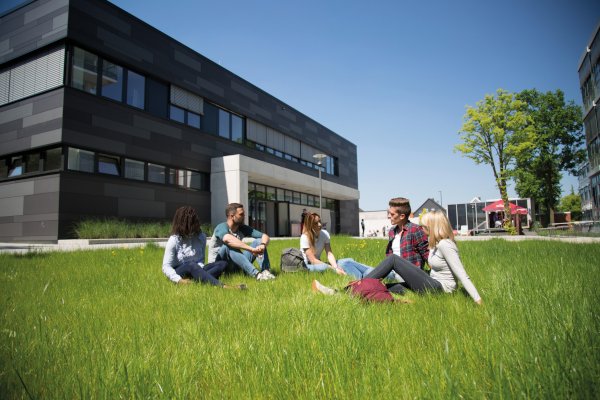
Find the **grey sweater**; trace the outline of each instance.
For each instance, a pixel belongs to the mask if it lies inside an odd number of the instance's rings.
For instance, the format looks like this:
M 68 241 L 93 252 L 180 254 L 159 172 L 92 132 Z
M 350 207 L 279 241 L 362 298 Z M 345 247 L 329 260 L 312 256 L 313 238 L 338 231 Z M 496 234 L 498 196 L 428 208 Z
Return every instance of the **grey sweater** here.
M 458 249 L 455 243 L 452 240 L 444 239 L 439 242 L 435 248 L 430 250 L 429 255 L 428 262 L 431 268 L 430 277 L 440 282 L 445 292 L 453 292 L 457 287 L 456 277 L 460 281 L 473 300 L 477 301 L 481 298 L 477 290 L 467 274 L 463 265 L 460 259 Z

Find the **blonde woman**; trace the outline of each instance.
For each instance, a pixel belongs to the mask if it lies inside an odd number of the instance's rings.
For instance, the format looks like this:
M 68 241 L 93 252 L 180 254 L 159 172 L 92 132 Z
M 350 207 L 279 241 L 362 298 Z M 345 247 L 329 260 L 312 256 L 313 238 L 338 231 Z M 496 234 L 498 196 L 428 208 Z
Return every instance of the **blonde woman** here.
M 457 290 L 457 280 L 461 282 L 463 286 L 475 302 L 481 305 L 482 300 L 477 290 L 467 274 L 459 256 L 459 252 L 455 242 L 453 232 L 449 222 L 443 212 L 439 211 L 427 212 L 422 218 L 421 224 L 428 236 L 429 255 L 427 260 L 432 270 L 429 275 L 406 260 L 396 255 L 391 255 L 383 261 L 365 277 L 381 279 L 385 277 L 393 270 L 404 279 L 406 287 L 419 293 L 428 292 L 444 292 L 449 293 Z

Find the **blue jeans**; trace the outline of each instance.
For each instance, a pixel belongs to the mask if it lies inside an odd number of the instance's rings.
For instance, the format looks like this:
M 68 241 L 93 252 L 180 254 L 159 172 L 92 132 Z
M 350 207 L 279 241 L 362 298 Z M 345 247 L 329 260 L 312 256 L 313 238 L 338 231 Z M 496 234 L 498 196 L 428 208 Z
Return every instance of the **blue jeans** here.
M 223 261 L 217 261 L 205 265 L 204 268 L 200 267 L 196 262 L 187 262 L 175 268 L 175 272 L 182 277 L 191 276 L 193 280 L 204 283 L 208 283 L 215 286 L 223 286 L 223 284 L 217 279 L 226 267 L 227 263 Z
M 257 257 L 249 251 L 245 250 L 240 251 L 236 249 L 231 249 L 226 245 L 222 245 L 216 258 L 216 260 L 224 260 L 228 262 L 229 266 L 234 267 L 234 269 L 241 269 L 248 275 L 253 277 L 257 275 L 258 271 L 254 267 L 253 262 L 256 258 L 260 271 L 271 269 L 270 268 L 270 262 L 267 249 L 263 253 L 262 257 Z M 259 246 L 261 242 L 260 239 L 256 239 L 249 245 L 254 248 Z
M 345 258 L 343 259 L 337 260 L 337 264 L 349 275 L 355 277 L 356 279 L 360 279 L 364 278 L 367 274 L 373 270 L 373 268 L 357 262 L 351 258 Z
M 310 273 L 311 272 L 323 272 L 329 269 L 329 264 L 324 263 L 316 264 L 311 264 L 307 263 L 307 267 Z
M 345 258 L 337 261 L 338 265 L 349 275 L 353 276 L 357 279 L 362 279 L 366 277 L 374 268 L 357 262 L 351 258 Z M 389 280 L 398 281 L 404 281 L 395 271 L 391 271 L 385 278 Z

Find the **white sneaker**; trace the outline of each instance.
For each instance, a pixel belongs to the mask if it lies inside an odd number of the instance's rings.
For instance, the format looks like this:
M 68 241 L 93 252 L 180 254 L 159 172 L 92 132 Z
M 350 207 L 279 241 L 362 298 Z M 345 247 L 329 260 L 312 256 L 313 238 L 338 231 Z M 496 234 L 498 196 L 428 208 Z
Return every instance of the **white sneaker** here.
M 260 272 L 256 275 L 256 279 L 259 281 L 263 281 L 268 280 L 275 279 L 275 276 L 268 271 L 266 270 Z
M 318 281 L 317 280 L 313 280 L 312 284 L 312 288 L 313 292 L 319 292 L 328 295 L 334 295 L 337 291 L 333 289 L 323 285 Z
M 272 274 L 270 270 L 264 270 L 261 272 L 269 278 L 267 279 L 274 279 L 276 278 L 274 274 Z

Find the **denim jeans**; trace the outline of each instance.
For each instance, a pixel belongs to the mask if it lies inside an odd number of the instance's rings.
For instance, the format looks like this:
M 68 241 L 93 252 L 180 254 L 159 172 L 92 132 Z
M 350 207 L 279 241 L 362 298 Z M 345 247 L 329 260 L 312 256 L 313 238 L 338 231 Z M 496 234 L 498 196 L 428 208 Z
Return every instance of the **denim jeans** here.
M 196 282 L 209 283 L 215 286 L 223 286 L 223 284 L 217 279 L 226 267 L 227 263 L 223 261 L 216 261 L 216 262 L 205 265 L 205 268 L 200 267 L 196 262 L 188 262 L 175 268 L 175 272 L 182 277 L 191 276 Z
M 257 257 L 249 251 L 245 250 L 240 251 L 236 249 L 231 249 L 226 245 L 222 245 L 216 258 L 216 260 L 224 260 L 228 262 L 230 266 L 232 266 L 236 269 L 240 268 L 248 275 L 253 277 L 257 275 L 258 273 L 253 264 L 253 263 L 256 258 L 259 269 L 261 271 L 270 269 L 270 262 L 267 249 L 265 247 L 265 250 L 261 257 Z M 259 246 L 261 242 L 260 239 L 256 239 L 249 245 L 254 248 Z
M 357 279 L 361 279 L 367 276 L 374 268 L 357 262 L 351 258 L 345 258 L 337 261 L 338 265 L 349 275 L 354 277 Z M 395 271 L 391 271 L 386 277 L 386 279 L 394 281 L 398 281 L 403 282 L 403 280 Z
M 329 264 L 324 263 L 316 264 L 311 264 L 307 263 L 307 267 L 310 273 L 311 272 L 323 272 L 329 269 Z
M 342 268 L 347 274 L 356 278 L 356 279 L 360 279 L 364 278 L 367 274 L 373 270 L 373 268 L 357 262 L 351 258 L 344 258 L 337 261 L 338 266 Z

